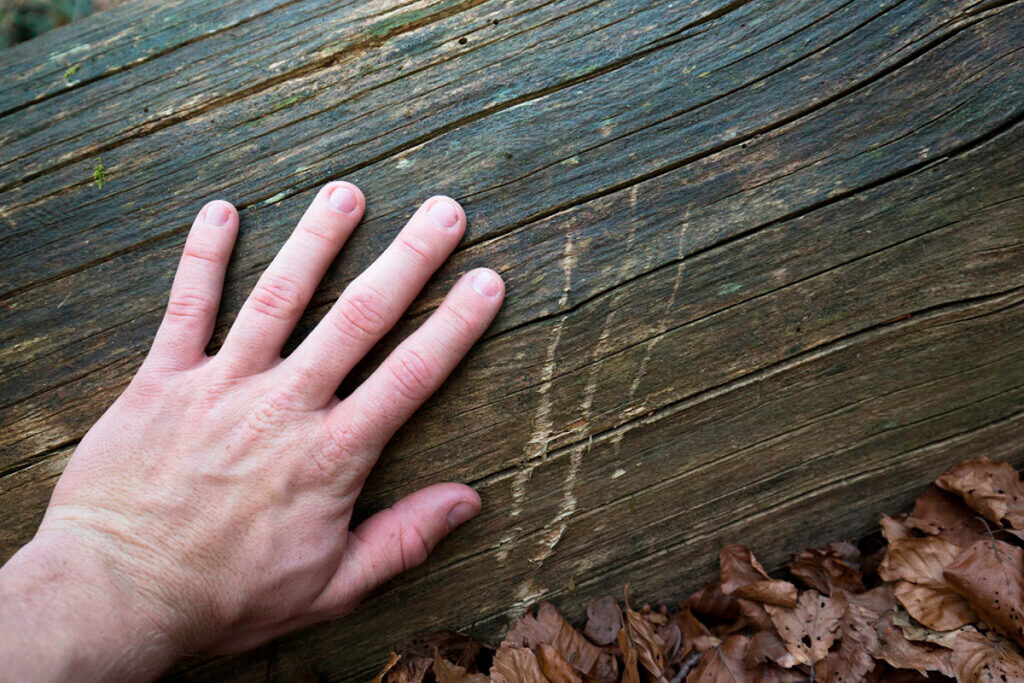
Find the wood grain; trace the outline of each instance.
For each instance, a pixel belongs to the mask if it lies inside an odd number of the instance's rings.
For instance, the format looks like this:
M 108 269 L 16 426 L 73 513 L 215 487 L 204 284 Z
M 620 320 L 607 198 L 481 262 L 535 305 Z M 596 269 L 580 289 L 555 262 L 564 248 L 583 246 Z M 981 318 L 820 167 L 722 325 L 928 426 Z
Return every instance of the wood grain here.
M 508 282 L 509 301 L 480 346 L 388 448 L 357 510 L 360 518 L 427 483 L 454 479 L 473 483 L 486 503 L 481 517 L 443 543 L 427 565 L 384 587 L 348 619 L 312 628 L 240 657 L 187 660 L 171 676 L 182 680 L 290 680 L 308 667 L 330 680 L 367 680 L 388 649 L 423 631 L 453 627 L 493 640 L 519 610 L 550 598 L 577 619 L 589 602 L 630 582 L 637 601 L 677 598 L 712 576 L 721 543 L 748 542 L 769 567 L 805 546 L 870 532 L 880 512 L 900 510 L 951 461 L 983 453 L 1024 466 L 1024 136 L 1024 5 L 1020 2 L 949 0 L 816 1 L 432 0 L 196 2 L 139 0 L 0 54 L 0 69 L 12 75 L 0 101 L 0 560 L 30 539 L 54 483 L 78 440 L 127 382 L 149 346 L 191 216 L 206 198 L 230 198 L 242 211 L 242 231 L 212 348 L 215 352 L 243 298 L 319 186 L 340 176 L 360 184 L 370 200 L 366 220 L 323 284 L 293 339 L 308 331 L 348 280 L 370 262 L 422 198 L 441 191 L 459 198 L 471 219 L 467 239 L 398 327 L 351 377 L 344 391 L 428 313 L 459 274 L 480 264 L 497 268 Z M 107 175 L 101 190 L 92 178 L 98 163 Z

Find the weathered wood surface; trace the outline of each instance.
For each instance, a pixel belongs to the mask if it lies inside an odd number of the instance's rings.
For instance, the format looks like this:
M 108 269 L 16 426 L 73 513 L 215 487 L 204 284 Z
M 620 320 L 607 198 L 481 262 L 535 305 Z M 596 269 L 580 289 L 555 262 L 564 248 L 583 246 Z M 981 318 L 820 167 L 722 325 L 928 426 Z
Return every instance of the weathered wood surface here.
M 637 600 L 670 599 L 710 578 L 722 542 L 747 542 L 773 567 L 804 546 L 868 532 L 881 511 L 899 510 L 951 461 L 979 453 L 1024 462 L 1024 3 L 981 0 L 674 0 L 445 0 L 341 2 L 322 0 L 141 0 L 0 54 L 0 405 L 0 560 L 28 540 L 73 445 L 128 381 L 155 330 L 190 217 L 207 198 L 229 198 L 242 209 L 242 229 L 214 349 L 255 279 L 321 183 L 342 177 L 361 184 L 369 199 L 368 217 L 319 292 L 298 333 L 310 328 L 345 282 L 388 242 L 418 201 L 442 191 L 462 200 L 472 221 L 464 245 L 383 347 L 417 324 L 461 271 L 485 263 L 504 273 L 509 301 L 485 340 L 446 386 L 391 444 L 365 491 L 361 516 L 428 482 L 451 479 L 474 483 L 486 503 L 481 517 L 442 545 L 428 565 L 387 586 L 346 620 L 313 628 L 241 657 L 188 661 L 172 675 L 183 679 L 288 680 L 307 667 L 334 680 L 365 680 L 389 647 L 423 631 L 450 627 L 493 638 L 515 611 L 550 598 L 576 618 L 590 600 L 630 582 Z M 107 173 L 102 190 L 92 180 L 99 159 Z

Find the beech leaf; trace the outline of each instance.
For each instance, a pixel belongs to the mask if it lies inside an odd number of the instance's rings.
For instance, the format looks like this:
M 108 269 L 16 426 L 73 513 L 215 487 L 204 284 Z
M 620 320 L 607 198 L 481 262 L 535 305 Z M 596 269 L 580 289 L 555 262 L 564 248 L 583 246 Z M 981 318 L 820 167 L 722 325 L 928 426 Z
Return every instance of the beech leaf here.
M 623 627 L 619 632 L 617 636 L 617 643 L 623 655 L 623 670 L 622 683 L 641 683 L 638 668 L 638 654 L 633 648 L 625 627 Z
M 550 683 L 582 683 L 582 679 L 577 675 L 570 664 L 552 646 L 542 643 L 537 650 L 537 658 L 543 673 Z M 442 683 L 439 679 L 438 683 Z
M 745 662 L 749 668 L 755 669 L 758 665 L 768 663 L 775 664 L 784 668 L 791 668 L 799 663 L 795 657 L 788 650 L 783 640 L 776 632 L 765 630 L 756 633 L 751 639 L 745 658 Z
M 523 646 L 535 650 L 539 644 L 544 643 L 552 646 L 579 672 L 590 678 L 609 683 L 618 681 L 618 665 L 614 656 L 591 643 L 580 633 L 564 620 L 556 608 L 551 603 L 543 603 L 538 607 L 536 617 L 528 613 L 518 619 L 512 629 L 505 637 L 502 645 Z
M 982 540 L 972 545 L 945 569 L 945 576 L 951 587 L 963 596 L 988 625 L 1013 639 L 1019 644 L 1024 645 L 1024 549 L 996 540 Z
M 711 647 L 720 644 L 721 640 L 712 635 L 704 624 L 694 616 L 690 609 L 682 606 L 674 618 L 680 632 L 680 647 L 683 657 L 694 650 L 701 652 L 705 651 Z
M 839 636 L 840 646 L 837 652 L 831 653 L 821 672 L 821 679 L 833 683 L 858 683 L 865 680 L 866 676 L 875 669 L 876 663 L 874 656 L 880 646 L 875 626 L 879 616 L 866 606 L 850 601 L 847 593 L 841 593 L 836 597 L 843 608 L 843 614 Z
M 771 617 L 788 650 L 800 664 L 812 664 L 824 658 L 835 641 L 845 606 L 839 601 L 810 589 L 800 594 L 796 607 L 791 609 L 768 605 L 766 609 Z
M 435 656 L 433 660 L 433 671 L 437 683 L 485 683 L 490 680 L 489 677 L 482 674 L 469 674 L 465 668 L 456 664 L 450 662 L 441 656 L 435 648 Z
M 625 589 L 626 628 L 627 636 L 633 649 L 637 654 L 638 660 L 648 672 L 653 681 L 666 681 L 664 674 L 666 666 L 665 653 L 665 645 L 661 638 L 656 634 L 651 624 L 639 613 L 630 608 L 628 597 L 628 585 Z
M 388 683 L 421 683 L 424 679 L 428 671 L 432 669 L 433 659 L 428 657 L 414 656 L 403 656 L 386 674 L 384 680 Z
M 389 657 L 382 670 L 370 683 L 381 683 L 386 675 L 392 670 L 402 657 L 397 653 L 392 651 L 389 655 Z
M 494 656 L 490 672 L 490 680 L 494 683 L 549 683 L 542 670 L 535 654 L 528 648 L 503 645 Z
M 850 555 L 844 556 L 832 546 L 819 549 L 807 549 L 795 557 L 789 564 L 790 572 L 809 587 L 830 596 L 837 590 L 846 590 L 858 592 L 864 589 L 861 573 L 850 564 Z
M 608 645 L 614 642 L 619 631 L 622 627 L 621 612 L 614 598 L 610 596 L 605 596 L 591 604 L 587 609 L 588 620 L 584 630 L 584 635 L 592 642 L 600 646 Z
M 747 599 L 782 607 L 794 607 L 797 601 L 797 589 L 791 582 L 771 579 L 749 549 L 739 544 L 730 544 L 723 547 L 720 553 L 720 566 L 723 592 L 740 599 Z
M 896 668 L 915 670 L 926 677 L 931 670 L 950 677 L 954 676 L 951 659 L 951 651 L 931 644 L 915 643 L 906 639 L 900 628 L 894 625 L 891 614 L 882 617 L 876 624 L 876 630 L 879 643 L 878 651 L 876 656 Z
M 854 593 L 848 592 L 844 593 L 843 598 L 848 603 L 855 604 L 868 610 L 879 618 L 896 608 L 896 603 L 891 584 L 883 584 L 868 591 L 861 593 Z
M 968 625 L 949 631 L 938 631 L 928 628 L 912 619 L 907 612 L 898 609 L 893 612 L 893 623 L 900 628 L 907 640 L 934 643 L 948 649 L 952 649 L 959 635 L 965 632 L 977 630 L 972 626 Z
M 915 619 L 931 629 L 942 631 L 953 630 L 977 620 L 977 616 L 965 599 L 947 584 L 943 571 L 963 550 L 940 536 L 921 538 L 905 538 L 890 542 L 885 557 L 878 570 L 879 576 L 888 581 L 896 581 L 895 592 L 896 599 Z
M 958 683 L 981 683 L 1017 681 L 1024 681 L 1024 660 L 1011 642 L 999 637 L 991 638 L 976 632 L 960 634 L 952 652 L 952 662 Z
M 889 544 L 902 539 L 912 538 L 911 530 L 904 522 L 902 518 L 893 518 L 883 514 L 880 521 L 883 536 Z
M 967 506 L 961 498 L 933 486 L 916 500 L 913 512 L 906 520 L 906 525 L 929 535 L 936 535 L 962 548 L 966 548 L 976 541 L 986 537 L 987 531 L 985 524 L 978 517 L 977 513 Z
M 711 583 L 692 595 L 679 606 L 690 609 L 694 614 L 709 624 L 726 623 L 731 623 L 739 616 L 740 608 L 737 599 L 725 593 L 720 583 Z
M 752 683 L 753 679 L 748 672 L 744 661 L 749 644 L 749 640 L 746 636 L 734 635 L 727 639 L 720 645 L 707 650 L 701 657 L 696 666 L 689 673 L 686 678 L 686 683 Z
M 1024 528 L 1024 487 L 1016 470 L 1010 464 L 991 460 L 985 456 L 954 465 L 936 480 L 936 485 L 945 490 L 961 496 L 967 505 L 991 522 L 1001 525 L 1004 519 L 1015 529 Z

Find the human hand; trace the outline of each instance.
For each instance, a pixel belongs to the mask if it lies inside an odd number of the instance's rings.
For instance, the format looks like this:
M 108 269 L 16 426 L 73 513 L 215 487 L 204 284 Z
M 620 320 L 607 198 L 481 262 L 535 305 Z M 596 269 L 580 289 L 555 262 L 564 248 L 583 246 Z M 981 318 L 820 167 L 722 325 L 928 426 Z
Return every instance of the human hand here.
M 344 400 L 334 396 L 341 381 L 395 322 L 462 238 L 466 216 L 455 201 L 440 196 L 427 201 L 378 260 L 347 287 L 328 314 L 292 354 L 282 360 L 281 351 L 326 270 L 363 215 L 365 200 L 351 183 L 332 183 L 323 189 L 245 303 L 220 350 L 211 358 L 204 353 L 213 330 L 226 267 L 238 229 L 238 213 L 224 201 L 206 205 L 189 233 L 164 318 L 148 356 L 127 389 L 84 437 L 59 481 L 37 536 L 0 571 L 2 603 L 47 598 L 31 587 L 46 578 L 67 604 L 50 607 L 67 632 L 78 621 L 94 631 L 119 627 L 142 634 L 154 664 L 127 672 L 106 669 L 104 677 L 155 675 L 181 652 L 238 652 L 312 622 L 344 616 L 371 588 L 422 562 L 444 535 L 478 513 L 481 500 L 470 487 L 454 483 L 429 486 L 349 530 L 353 507 L 365 479 L 389 438 L 443 381 L 495 317 L 505 292 L 499 275 L 483 268 L 467 274 L 456 284 L 435 313 Z M 77 649 L 100 656 L 105 644 L 94 632 L 88 646 Z M 38 616 L 30 629 L 47 629 L 47 618 Z

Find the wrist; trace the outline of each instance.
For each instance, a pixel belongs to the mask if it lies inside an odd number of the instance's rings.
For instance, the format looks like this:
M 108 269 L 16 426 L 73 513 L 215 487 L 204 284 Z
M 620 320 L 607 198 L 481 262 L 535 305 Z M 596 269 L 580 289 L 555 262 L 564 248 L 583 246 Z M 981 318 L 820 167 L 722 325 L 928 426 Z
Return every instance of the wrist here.
M 154 678 L 173 664 L 180 653 L 174 634 L 173 619 L 148 601 L 121 575 L 109 559 L 88 549 L 68 535 L 38 537 L 21 549 L 0 571 L 0 630 L 6 634 L 0 652 L 8 650 L 0 659 L 29 667 L 24 671 L 7 671 L 26 680 L 141 680 Z

